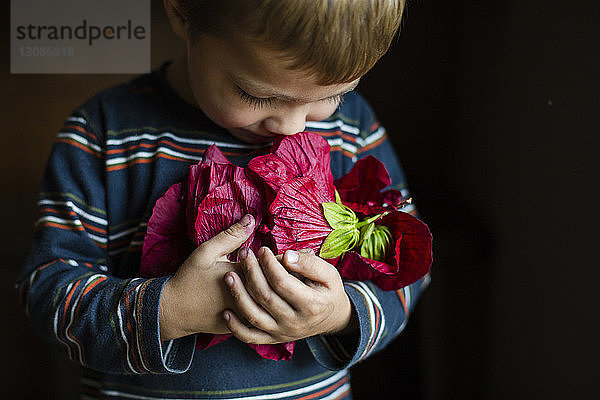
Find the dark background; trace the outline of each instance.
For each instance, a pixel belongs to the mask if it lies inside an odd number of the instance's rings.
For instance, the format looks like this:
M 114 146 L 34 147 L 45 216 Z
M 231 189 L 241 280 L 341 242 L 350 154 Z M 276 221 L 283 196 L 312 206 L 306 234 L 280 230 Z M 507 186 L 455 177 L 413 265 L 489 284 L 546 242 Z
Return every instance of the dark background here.
M 600 5 L 592 1 L 540 1 L 410 0 L 400 37 L 377 66 L 363 80 L 358 89 L 368 98 L 395 143 L 421 214 L 433 232 L 435 247 L 432 283 L 422 297 L 404 334 L 386 350 L 354 368 L 355 399 L 405 398 L 426 399 L 531 399 L 600 398 L 599 299 L 596 290 L 599 281 L 600 257 L 598 227 L 599 139 L 600 58 L 598 52 Z M 9 70 L 9 2 L 2 2 L 3 55 L 0 71 L 2 138 L 0 209 L 2 213 L 1 247 L 2 367 L 0 393 L 19 398 L 72 398 L 76 371 L 59 356 L 53 355 L 30 329 L 12 287 L 29 247 L 38 184 L 53 139 L 70 112 L 95 92 L 132 77 L 125 75 L 10 75 Z M 180 46 L 169 30 L 159 1 L 152 0 L 152 64 L 154 68 L 174 55 Z M 61 377 L 57 370 L 67 368 L 73 377 Z

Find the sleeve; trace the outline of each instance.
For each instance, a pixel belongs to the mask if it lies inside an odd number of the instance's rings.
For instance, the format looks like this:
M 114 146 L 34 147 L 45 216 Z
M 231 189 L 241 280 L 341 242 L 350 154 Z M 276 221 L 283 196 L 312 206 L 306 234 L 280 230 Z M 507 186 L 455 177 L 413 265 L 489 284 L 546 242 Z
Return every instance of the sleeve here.
M 93 131 L 84 112 L 80 111 L 68 119 L 56 139 L 42 182 L 31 252 L 16 285 L 19 297 L 36 332 L 75 362 L 96 370 L 117 374 L 182 373 L 189 369 L 194 351 L 195 336 L 162 343 L 159 332 L 159 304 L 161 291 L 168 278 L 148 279 L 133 278 L 125 279 L 111 275 L 111 262 L 107 253 L 109 216 L 106 211 L 106 191 L 104 185 L 104 166 L 105 152 L 103 142 Z
M 383 291 L 371 282 L 345 281 L 344 285 L 358 319 L 358 330 L 355 335 L 344 337 L 336 335 L 327 335 L 315 336 L 307 339 L 308 346 L 318 362 L 326 368 L 336 370 L 348 368 L 383 348 L 403 330 L 419 296 L 429 283 L 430 277 L 429 273 L 418 281 L 397 291 Z M 368 104 L 358 96 L 358 110 L 353 111 L 359 115 L 360 126 L 357 132 L 356 142 L 357 146 L 355 161 L 369 155 L 374 156 L 384 163 L 392 180 L 391 188 L 399 190 L 404 197 L 409 197 L 405 176 L 384 128 L 378 122 Z M 416 217 L 416 208 L 411 204 L 403 210 Z

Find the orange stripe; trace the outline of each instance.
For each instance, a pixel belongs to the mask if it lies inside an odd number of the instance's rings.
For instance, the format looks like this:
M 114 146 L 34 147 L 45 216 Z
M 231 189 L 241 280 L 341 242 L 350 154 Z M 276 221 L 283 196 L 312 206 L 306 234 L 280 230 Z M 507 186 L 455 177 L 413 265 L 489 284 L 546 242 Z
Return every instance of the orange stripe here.
M 405 299 L 403 291 L 403 289 L 398 289 L 396 292 L 400 300 L 405 313 L 405 316 L 408 316 L 408 310 Z
M 38 225 L 38 227 L 52 227 L 73 231 L 84 231 L 85 229 L 81 226 L 74 226 L 64 225 L 52 222 L 43 222 Z
M 106 234 L 106 229 L 102 229 L 89 224 L 83 221 L 81 221 L 82 225 L 86 228 L 93 231 L 104 234 Z
M 71 139 L 64 138 L 61 138 L 57 139 L 57 142 L 61 142 L 72 145 L 82 150 L 99 158 L 101 157 L 101 155 L 95 151 L 83 145 L 78 142 Z
M 63 323 L 66 316 L 67 310 L 71 299 L 75 291 L 81 282 L 81 280 L 79 280 L 72 288 L 70 293 L 67 297 L 65 303 L 65 305 L 63 313 Z
M 127 313 L 125 317 L 126 317 L 127 321 L 127 328 L 130 334 L 130 337 L 134 338 L 135 336 L 131 327 L 129 316 L 130 312 L 129 313 L 130 308 L 129 303 L 129 296 L 131 292 L 135 290 L 135 287 L 134 287 L 130 289 L 126 295 L 125 300 L 126 309 Z M 138 370 L 138 371 L 142 371 L 142 369 L 139 364 L 134 349 L 135 345 L 133 343 L 130 347 L 130 352 Z
M 315 398 L 334 391 L 336 389 L 343 385 L 348 379 L 349 378 L 345 377 L 344 378 L 337 382 L 333 385 L 318 392 L 305 396 L 293 399 L 296 400 L 306 400 Z
M 97 143 L 98 141 L 98 140 L 96 136 L 90 132 L 83 128 L 79 126 L 75 125 L 65 125 L 64 128 L 77 130 L 78 131 L 90 137 L 96 141 Z
M 109 278 L 105 276 L 100 278 L 99 278 L 86 288 L 83 293 L 82 296 L 84 296 L 91 290 L 96 286 L 101 283 L 108 279 Z
M 372 340 L 367 346 L 367 352 L 370 351 L 373 346 L 378 335 L 377 332 L 379 328 L 380 322 L 380 311 L 378 307 L 374 305 L 374 309 L 376 310 L 376 314 L 375 329 L 376 334 L 374 334 Z
M 371 149 L 380 145 L 383 141 L 387 139 L 387 135 L 384 135 L 376 141 L 366 146 L 359 149 L 358 152 L 359 153 L 363 153 L 361 152 L 367 151 Z
M 125 164 L 121 164 L 113 166 L 107 168 L 107 171 L 112 171 L 124 169 L 137 164 L 142 164 L 154 162 L 157 157 L 172 160 L 189 162 L 194 160 L 190 160 L 182 158 L 159 153 L 160 154 L 155 155 L 150 158 L 137 159 Z
M 55 215 L 64 216 L 76 216 L 79 220 L 79 215 L 72 210 L 60 210 L 48 207 L 46 207 L 39 210 L 39 213 L 48 212 L 54 213 Z M 88 229 L 99 233 L 106 234 L 106 229 L 99 228 L 90 224 L 80 220 L 83 226 Z
M 107 154 L 112 155 L 120 153 L 127 152 L 134 150 L 138 148 L 154 148 L 161 144 L 166 144 L 170 146 L 179 150 L 202 154 L 205 152 L 205 149 L 201 149 L 181 146 L 174 143 L 165 139 L 161 139 L 157 142 L 149 143 L 143 143 L 135 144 L 125 148 L 115 149 L 107 151 Z

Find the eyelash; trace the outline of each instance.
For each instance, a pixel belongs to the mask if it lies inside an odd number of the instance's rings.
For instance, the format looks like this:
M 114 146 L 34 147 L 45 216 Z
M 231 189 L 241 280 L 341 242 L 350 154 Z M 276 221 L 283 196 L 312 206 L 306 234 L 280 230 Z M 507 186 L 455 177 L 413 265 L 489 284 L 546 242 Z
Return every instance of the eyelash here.
M 273 107 L 277 98 L 262 98 L 253 96 L 249 94 L 239 87 L 235 86 L 241 99 L 244 102 L 255 110 L 260 110 L 265 107 Z M 322 100 L 323 101 L 334 103 L 338 105 L 342 103 L 343 99 L 343 95 L 338 95 Z

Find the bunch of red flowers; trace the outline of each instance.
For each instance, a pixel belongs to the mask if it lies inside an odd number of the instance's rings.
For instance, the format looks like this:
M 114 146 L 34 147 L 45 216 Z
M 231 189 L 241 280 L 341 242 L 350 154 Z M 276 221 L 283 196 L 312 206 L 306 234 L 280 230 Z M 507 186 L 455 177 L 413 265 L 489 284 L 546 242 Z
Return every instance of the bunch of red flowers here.
M 372 281 L 384 290 L 395 290 L 415 282 L 427 273 L 432 262 L 431 233 L 424 223 L 400 209 L 411 200 L 402 198 L 400 192 L 393 190 L 381 191 L 392 183 L 383 163 L 371 156 L 359 160 L 348 174 L 334 182 L 330 167 L 329 145 L 326 140 L 315 134 L 305 132 L 283 137 L 274 142 L 271 153 L 252 159 L 246 169 L 231 164 L 215 145 L 210 147 L 199 164 L 191 166 L 186 181 L 173 185 L 156 203 L 149 221 L 142 254 L 141 273 L 145 277 L 161 276 L 174 273 L 196 246 L 211 238 L 237 221 L 245 214 L 253 214 L 257 227 L 252 235 L 243 245 L 256 253 L 261 246 L 270 246 L 277 255 L 289 250 L 311 249 L 336 267 L 344 279 Z M 293 342 L 275 345 L 251 345 L 263 357 L 277 360 L 290 358 L 293 351 Z M 230 335 L 205 335 L 198 335 L 197 347 L 204 348 L 227 339 Z M 233 261 L 237 261 L 237 252 L 228 256 Z

